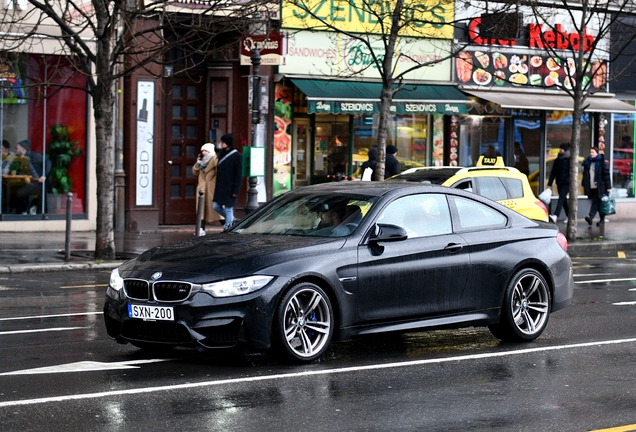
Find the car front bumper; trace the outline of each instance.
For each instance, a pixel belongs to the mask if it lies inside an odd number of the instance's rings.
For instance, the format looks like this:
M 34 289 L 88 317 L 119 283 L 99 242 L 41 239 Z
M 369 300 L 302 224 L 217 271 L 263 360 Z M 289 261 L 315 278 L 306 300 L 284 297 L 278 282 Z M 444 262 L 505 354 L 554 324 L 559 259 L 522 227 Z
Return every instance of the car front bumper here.
M 203 350 L 244 346 L 256 351 L 269 349 L 271 345 L 271 329 L 278 297 L 284 285 L 280 280 L 274 280 L 270 285 L 256 292 L 242 296 L 223 298 L 215 298 L 204 292 L 198 292 L 185 301 L 177 303 L 143 302 L 127 298 L 122 290 L 116 291 L 109 287 L 104 307 L 104 319 L 108 336 L 120 343 L 135 342 L 191 347 Z M 173 307 L 174 319 L 170 321 L 158 321 L 147 319 L 129 318 L 128 311 L 128 304 Z

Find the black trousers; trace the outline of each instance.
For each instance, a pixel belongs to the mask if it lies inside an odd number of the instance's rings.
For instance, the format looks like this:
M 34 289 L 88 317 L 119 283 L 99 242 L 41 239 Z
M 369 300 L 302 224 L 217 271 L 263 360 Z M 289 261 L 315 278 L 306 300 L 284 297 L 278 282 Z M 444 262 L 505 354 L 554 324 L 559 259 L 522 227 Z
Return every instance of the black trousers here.
M 601 199 L 603 197 L 599 194 L 597 189 L 591 189 L 591 204 L 589 216 L 592 220 L 600 208 Z M 599 212 L 600 220 L 600 221 L 604 221 L 604 215 Z
M 567 197 L 569 190 L 569 185 L 557 185 L 558 193 L 559 197 L 558 198 L 554 215 L 559 216 L 562 209 L 565 210 L 565 215 L 567 219 L 569 212 L 569 206 L 568 202 Z

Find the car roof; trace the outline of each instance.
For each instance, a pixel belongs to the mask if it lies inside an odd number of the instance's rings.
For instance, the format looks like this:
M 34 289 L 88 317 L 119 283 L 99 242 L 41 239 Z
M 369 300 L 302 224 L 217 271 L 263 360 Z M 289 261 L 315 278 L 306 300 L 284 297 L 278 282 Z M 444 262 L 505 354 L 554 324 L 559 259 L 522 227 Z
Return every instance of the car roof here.
M 448 188 L 440 186 L 418 183 L 386 182 L 356 181 L 345 181 L 318 184 L 307 186 L 298 187 L 287 193 L 300 194 L 331 193 L 354 193 L 363 194 L 371 196 L 381 196 L 389 192 L 409 188 L 424 190 L 430 192 L 435 192 L 448 193 Z
M 449 178 L 456 174 L 463 167 L 456 167 L 444 166 L 442 167 L 424 167 L 412 168 L 385 180 L 387 181 L 396 182 L 429 182 L 434 185 L 440 185 Z
M 513 177 L 518 177 L 521 173 L 517 168 L 505 166 L 481 166 L 477 167 L 472 167 L 464 168 L 460 170 L 455 174 L 460 175 L 466 175 L 470 176 L 483 174 L 488 175 L 506 176 Z

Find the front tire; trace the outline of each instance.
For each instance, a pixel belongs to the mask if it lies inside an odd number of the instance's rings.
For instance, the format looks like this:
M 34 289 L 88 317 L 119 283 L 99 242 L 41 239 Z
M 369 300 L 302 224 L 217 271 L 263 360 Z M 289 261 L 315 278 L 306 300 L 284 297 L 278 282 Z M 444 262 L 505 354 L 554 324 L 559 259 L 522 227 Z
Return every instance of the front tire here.
M 278 307 L 275 320 L 274 333 L 274 338 L 282 352 L 286 357 L 299 362 L 310 362 L 320 357 L 328 348 L 333 332 L 334 317 L 330 300 L 324 291 L 316 285 L 311 283 L 301 283 L 292 287 L 283 297 Z
M 488 326 L 494 337 L 507 341 L 531 341 L 540 336 L 546 327 L 549 319 L 551 301 L 549 288 L 544 278 L 538 271 L 529 268 L 518 271 L 512 279 L 507 288 L 499 324 Z

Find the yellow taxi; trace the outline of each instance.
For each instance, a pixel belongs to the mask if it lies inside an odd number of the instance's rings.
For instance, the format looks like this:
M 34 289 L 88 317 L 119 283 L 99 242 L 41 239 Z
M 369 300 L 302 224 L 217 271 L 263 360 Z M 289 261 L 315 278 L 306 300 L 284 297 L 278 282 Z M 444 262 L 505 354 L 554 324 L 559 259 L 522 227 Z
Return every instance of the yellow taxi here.
M 481 156 L 476 167 L 430 167 L 412 168 L 385 181 L 424 182 L 467 190 L 494 200 L 519 213 L 531 219 L 549 221 L 547 207 L 534 194 L 529 184 L 527 176 L 515 168 L 505 166 L 501 157 L 487 159 Z

